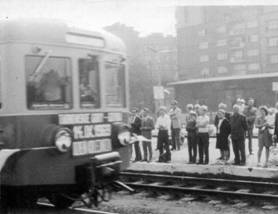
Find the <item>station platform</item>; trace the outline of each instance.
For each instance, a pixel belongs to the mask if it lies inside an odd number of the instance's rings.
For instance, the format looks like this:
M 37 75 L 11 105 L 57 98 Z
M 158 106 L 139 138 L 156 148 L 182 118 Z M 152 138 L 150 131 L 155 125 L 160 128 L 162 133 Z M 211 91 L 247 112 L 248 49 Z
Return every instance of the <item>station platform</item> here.
M 271 151 L 269 164 L 267 168 L 259 167 L 257 165 L 257 158 L 258 144 L 257 139 L 253 139 L 253 155 L 248 155 L 248 143 L 246 140 L 246 166 L 236 166 L 231 164 L 234 162 L 234 158 L 233 151 L 230 144 L 231 156 L 229 161 L 225 165 L 225 163 L 216 159 L 219 157 L 219 150 L 215 148 L 216 140 L 215 138 L 211 138 L 210 141 L 209 153 L 210 157 L 210 161 L 208 165 L 188 164 L 188 150 L 186 140 L 179 151 L 171 151 L 172 160 L 168 163 L 158 163 L 158 151 L 154 148 L 156 148 L 156 139 L 153 139 L 152 143 L 153 151 L 153 160 L 150 162 L 132 162 L 127 170 L 133 171 L 137 171 L 160 172 L 164 172 L 172 174 L 176 173 L 197 174 L 223 175 L 241 177 L 253 178 L 257 178 L 278 179 L 278 148 L 271 147 Z M 263 150 L 261 161 L 262 164 L 265 160 L 265 151 Z M 133 154 L 134 157 L 134 151 Z

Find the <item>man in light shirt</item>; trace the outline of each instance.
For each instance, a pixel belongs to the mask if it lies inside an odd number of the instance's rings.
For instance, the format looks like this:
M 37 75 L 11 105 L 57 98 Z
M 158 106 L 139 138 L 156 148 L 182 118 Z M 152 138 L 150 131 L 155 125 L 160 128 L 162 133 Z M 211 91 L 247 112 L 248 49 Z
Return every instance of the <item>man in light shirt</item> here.
M 199 109 L 199 116 L 197 117 L 196 126 L 198 130 L 197 133 L 197 139 L 199 151 L 199 160 L 198 164 L 208 164 L 209 162 L 209 127 L 208 129 L 209 122 L 209 118 L 206 114 L 207 110 L 207 106 L 202 105 Z M 205 155 L 205 159 L 204 161 L 204 157 Z
M 157 147 L 159 151 L 159 158 L 158 162 L 169 162 L 171 159 L 171 154 L 169 146 L 169 139 L 171 135 L 171 120 L 169 116 L 169 115 L 166 114 L 167 110 L 166 107 L 162 106 L 159 111 L 159 116 L 157 119 L 156 123 L 155 128 L 158 129 Z
M 180 120 L 181 116 L 181 110 L 177 105 L 178 102 L 175 100 L 174 99 L 171 103 L 171 108 L 169 112 L 169 115 L 171 119 L 171 125 L 172 143 L 172 150 L 180 150 L 180 132 L 181 124 Z

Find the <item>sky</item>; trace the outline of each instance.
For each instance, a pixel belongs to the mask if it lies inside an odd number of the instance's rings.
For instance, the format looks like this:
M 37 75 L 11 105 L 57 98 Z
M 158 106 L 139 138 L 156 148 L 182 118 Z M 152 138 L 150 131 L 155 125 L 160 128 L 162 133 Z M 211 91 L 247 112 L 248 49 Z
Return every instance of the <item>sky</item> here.
M 0 0 L 0 19 L 27 18 L 47 18 L 60 19 L 80 27 L 99 28 L 118 22 L 134 27 L 140 34 L 142 36 L 157 32 L 163 33 L 165 35 L 175 35 L 175 8 L 173 4 L 165 3 L 164 5 L 161 0 L 156 4 L 157 0 L 142 1 L 128 0 L 6 0 Z
M 27 18 L 48 18 L 64 20 L 74 25 L 87 28 L 100 28 L 118 22 L 134 27 L 140 34 L 142 36 L 157 32 L 162 33 L 165 35 L 175 35 L 175 6 L 180 5 L 253 5 L 278 4 L 278 1 L 272 0 L 188 0 L 0 0 L 0 19 Z

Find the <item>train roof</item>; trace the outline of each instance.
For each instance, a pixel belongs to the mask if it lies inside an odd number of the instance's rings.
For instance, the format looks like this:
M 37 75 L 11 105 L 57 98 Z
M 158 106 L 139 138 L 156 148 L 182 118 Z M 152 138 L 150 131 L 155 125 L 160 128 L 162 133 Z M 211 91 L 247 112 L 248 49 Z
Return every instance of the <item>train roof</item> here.
M 191 79 L 179 81 L 173 82 L 168 83 L 168 86 L 174 86 L 183 85 L 200 83 L 219 82 L 223 81 L 240 80 L 256 79 L 261 78 L 267 78 L 278 77 L 278 72 L 275 72 L 271 73 L 264 73 L 254 74 L 242 75 L 238 75 L 223 77 L 202 78 L 196 79 Z
M 83 47 L 95 48 L 99 48 L 122 53 L 126 53 L 126 48 L 122 40 L 116 36 L 106 31 L 98 29 L 94 30 L 90 29 L 84 29 L 76 27 L 71 26 L 65 22 L 57 20 L 41 19 L 24 19 L 22 20 L 6 20 L 0 22 L 0 42 L 8 42 L 13 41 L 39 43 L 67 44 L 77 45 Z

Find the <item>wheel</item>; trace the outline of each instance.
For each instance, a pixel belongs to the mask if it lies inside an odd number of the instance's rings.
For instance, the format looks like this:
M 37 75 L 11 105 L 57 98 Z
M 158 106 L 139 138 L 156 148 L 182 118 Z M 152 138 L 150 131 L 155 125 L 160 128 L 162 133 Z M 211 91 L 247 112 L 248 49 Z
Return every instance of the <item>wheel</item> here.
M 66 197 L 61 194 L 57 193 L 58 194 L 53 194 L 49 197 L 48 198 L 50 202 L 54 205 L 55 205 L 56 208 L 60 209 L 64 209 L 70 207 L 73 203 L 75 201 Z

